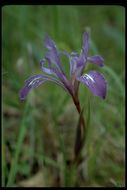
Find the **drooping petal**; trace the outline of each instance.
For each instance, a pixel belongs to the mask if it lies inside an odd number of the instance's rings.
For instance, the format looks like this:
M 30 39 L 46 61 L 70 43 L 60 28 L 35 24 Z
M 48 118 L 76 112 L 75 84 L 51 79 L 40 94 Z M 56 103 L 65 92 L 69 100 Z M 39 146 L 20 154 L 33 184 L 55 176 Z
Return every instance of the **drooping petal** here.
M 76 79 L 78 80 L 87 86 L 95 96 L 98 96 L 104 99 L 105 99 L 106 95 L 107 87 L 107 83 L 103 75 L 99 73 L 96 71 L 91 71 L 87 74 L 84 74 L 84 75 Z
M 26 81 L 25 79 L 25 84 L 27 84 L 31 82 L 33 79 L 33 81 L 36 80 L 41 79 L 45 79 L 45 75 L 39 74 L 29 77 Z
M 25 82 L 25 86 L 21 89 L 19 94 L 20 96 L 20 100 L 24 100 L 30 91 L 31 89 L 36 88 L 47 80 L 43 79 L 41 75 L 36 75 L 34 76 L 33 76 L 27 80 Z
M 24 87 L 20 90 L 19 97 L 20 95 L 20 100 L 21 100 L 23 101 L 31 90 L 34 88 L 36 88 L 42 84 L 47 81 L 50 81 L 55 83 L 60 86 L 67 92 L 68 92 L 68 91 L 64 85 L 59 81 L 55 78 L 47 76 L 41 75 L 41 74 L 39 75 L 35 75 L 26 80 L 25 83 Z
M 97 65 L 101 67 L 104 66 L 104 60 L 101 56 L 97 55 L 93 56 L 87 57 L 87 61 Z

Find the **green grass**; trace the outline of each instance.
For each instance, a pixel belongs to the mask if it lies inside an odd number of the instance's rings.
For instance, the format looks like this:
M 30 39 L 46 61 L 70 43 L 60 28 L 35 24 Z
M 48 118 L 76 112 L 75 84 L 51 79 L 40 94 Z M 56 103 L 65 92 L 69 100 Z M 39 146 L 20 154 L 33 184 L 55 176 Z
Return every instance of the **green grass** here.
M 124 174 L 125 170 L 125 111 L 124 107 L 125 103 L 125 11 L 124 7 L 118 6 L 4 6 L 2 9 L 2 106 L 2 116 L 3 120 L 2 125 L 2 186 L 16 186 L 20 181 L 29 179 L 41 170 L 45 178 L 43 186 L 102 186 L 107 187 L 114 186 L 116 187 L 125 186 L 125 178 Z M 53 38 L 57 45 L 62 50 L 80 52 L 82 44 L 82 35 L 85 30 L 89 30 L 91 37 L 91 43 L 90 54 L 101 54 L 105 60 L 105 67 L 101 68 L 91 65 L 86 68 L 86 72 L 91 69 L 95 69 L 103 73 L 108 82 L 108 91 L 106 100 L 102 101 L 98 97 L 94 97 L 88 89 L 82 85 L 80 87 L 80 96 L 81 102 L 84 107 L 84 113 L 87 117 L 88 129 L 86 144 L 83 154 L 86 154 L 86 160 L 83 165 L 83 178 L 77 175 L 73 169 L 69 171 L 65 163 L 66 154 L 66 150 L 69 146 L 63 138 L 61 131 L 65 134 L 65 138 L 71 138 L 67 131 L 69 125 L 75 125 L 76 113 L 70 97 L 61 89 L 52 83 L 47 83 L 30 93 L 25 102 L 21 103 L 19 99 L 19 91 L 22 87 L 26 79 L 33 74 L 41 73 L 39 62 L 44 55 L 45 51 L 43 44 L 44 35 L 47 33 Z M 63 68 L 68 69 L 67 60 Z M 56 181 L 58 174 L 61 178 Z M 33 164 L 36 160 L 37 165 Z M 65 131 L 61 128 L 64 127 Z

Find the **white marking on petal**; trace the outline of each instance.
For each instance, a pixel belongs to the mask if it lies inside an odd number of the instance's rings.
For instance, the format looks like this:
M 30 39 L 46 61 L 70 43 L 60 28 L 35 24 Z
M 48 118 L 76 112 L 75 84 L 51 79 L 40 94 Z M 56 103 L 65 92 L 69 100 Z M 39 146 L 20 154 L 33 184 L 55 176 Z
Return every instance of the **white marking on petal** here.
M 86 75 L 82 76 L 88 80 L 90 80 L 94 83 L 95 83 L 94 79 L 89 75 L 88 74 L 84 74 Z
M 42 77 L 37 77 L 35 78 L 30 82 L 28 86 L 31 86 L 35 84 L 35 83 L 39 83 L 39 80 L 37 80 L 41 78 Z

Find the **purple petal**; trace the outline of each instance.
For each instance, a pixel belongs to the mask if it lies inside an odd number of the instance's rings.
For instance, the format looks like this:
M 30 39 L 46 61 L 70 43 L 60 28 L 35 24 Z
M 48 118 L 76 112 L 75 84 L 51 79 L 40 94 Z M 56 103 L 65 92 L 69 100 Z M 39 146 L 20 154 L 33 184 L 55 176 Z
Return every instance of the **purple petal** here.
M 84 69 L 87 61 L 88 52 L 89 48 L 89 34 L 86 32 L 84 32 L 83 37 L 83 44 L 82 49 L 80 54 L 80 58 L 79 61 L 80 59 L 79 64 L 80 66 L 82 62 L 83 66 Z
M 85 63 L 84 65 L 84 60 L 82 56 L 78 56 L 80 55 L 76 52 L 69 53 L 65 52 L 63 53 L 69 58 L 70 70 L 70 76 L 71 78 L 74 73 L 76 75 L 74 76 L 79 76 L 81 72 L 84 67 Z
M 77 79 L 78 80 L 87 86 L 95 96 L 98 96 L 104 99 L 106 97 L 107 85 L 107 81 L 106 83 L 105 79 L 102 74 L 99 73 L 95 71 L 91 71 L 87 74 L 85 74 Z
M 55 78 L 43 75 L 39 74 L 41 75 L 36 75 L 31 77 L 25 81 L 25 86 L 21 89 L 19 94 L 20 96 L 20 100 L 21 100 L 23 101 L 26 97 L 30 91 L 31 90 L 34 88 L 36 88 L 42 84 L 47 81 L 50 81 L 55 83 L 60 86 L 67 92 L 68 92 L 68 89 L 59 81 Z
M 25 84 L 27 84 L 36 78 L 37 79 L 41 79 L 45 76 L 41 74 L 37 74 L 39 75 L 35 75 L 31 77 L 29 77 L 26 81 L 25 79 Z
M 74 72 L 75 73 L 77 66 L 77 65 L 79 61 L 79 57 L 75 54 L 71 53 L 70 58 L 70 74 L 71 76 Z
M 52 49 L 54 50 L 49 51 L 46 55 L 45 58 L 50 60 L 50 62 L 54 64 L 60 68 L 61 70 L 61 65 L 59 55 L 56 51 L 57 50 Z
M 32 77 L 25 81 L 25 85 L 20 91 L 20 100 L 24 100 L 30 91 L 31 89 L 36 88 L 40 85 L 46 81 L 46 79 L 45 79 L 40 75 L 34 75 L 36 76 L 32 76 Z
M 45 41 L 45 46 L 49 51 L 46 55 L 46 57 L 49 61 L 50 59 L 50 62 L 56 65 L 57 67 L 58 65 L 58 67 L 64 74 L 63 70 L 60 60 L 60 56 L 54 41 L 47 35 L 46 34 Z
M 75 71 L 77 66 L 78 59 L 79 61 L 79 56 L 77 52 L 73 52 L 69 53 L 65 51 L 60 53 L 66 55 L 69 60 L 70 68 L 70 78 Z
M 43 65 L 45 62 L 45 60 L 42 60 L 40 63 L 43 71 L 48 74 L 52 74 L 56 76 L 62 83 L 66 88 L 66 86 L 67 80 L 65 74 L 60 70 L 56 67 L 52 67 L 51 64 L 50 60 L 47 58 L 45 59 L 47 59 L 49 64 L 49 68 L 44 67 Z
M 71 82 L 67 80 L 67 78 L 64 72 L 62 72 L 62 70 L 56 67 L 52 67 L 50 58 L 48 57 L 45 58 L 49 61 L 48 62 L 50 67 L 50 71 L 48 71 L 50 75 L 52 71 L 52 74 L 55 74 L 55 77 L 56 75 L 61 82 L 63 86 L 68 92 L 72 94 L 73 89 L 72 88 Z M 70 53 L 64 52 L 60 52 L 62 53 L 69 57 L 70 57 L 69 54 Z
M 86 59 L 88 55 L 89 45 L 89 34 L 86 32 L 84 32 L 83 37 L 83 42 L 82 51 L 82 55 L 83 53 Z
M 101 56 L 97 55 L 89 57 L 88 56 L 87 60 L 92 63 L 102 67 L 103 65 L 104 67 L 104 60 Z
M 54 41 L 47 35 L 46 34 L 44 41 L 45 47 L 50 50 L 55 49 L 56 49 L 56 46 Z
M 69 81 L 67 79 L 65 74 L 60 70 L 56 67 L 52 67 L 51 64 L 50 60 L 47 58 L 49 57 L 45 58 L 48 60 L 49 65 L 49 69 L 44 67 L 43 65 L 45 62 L 45 60 L 43 59 L 40 64 L 41 64 L 42 68 L 42 70 L 48 74 L 53 74 L 58 78 L 60 83 L 61 83 L 63 88 L 64 88 L 70 92 L 72 91 L 71 87 L 69 86 L 71 86 Z M 56 78 L 55 80 L 57 80 Z
M 62 83 L 65 88 L 67 89 L 70 94 L 74 93 L 72 92 L 73 90 L 73 88 L 70 81 L 67 79 L 65 75 L 56 68 L 53 68 L 53 72 L 56 73 L 57 76 Z
M 42 71 L 46 73 L 47 74 L 51 74 L 49 75 L 53 74 L 54 74 L 54 73 L 51 68 L 52 67 L 48 68 L 44 67 L 43 65 L 45 64 L 46 60 L 44 59 L 40 61 L 40 63 Z

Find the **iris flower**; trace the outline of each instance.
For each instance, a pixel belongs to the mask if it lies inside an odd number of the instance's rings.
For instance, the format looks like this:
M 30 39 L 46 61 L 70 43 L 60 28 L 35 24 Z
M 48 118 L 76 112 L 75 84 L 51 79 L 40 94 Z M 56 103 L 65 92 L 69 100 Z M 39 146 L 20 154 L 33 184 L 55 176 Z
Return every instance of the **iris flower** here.
M 54 41 L 47 35 L 46 35 L 44 43 L 46 48 L 48 49 L 48 51 L 45 56 L 40 62 L 41 70 L 42 70 L 42 74 L 35 75 L 27 79 L 24 86 L 20 91 L 20 100 L 24 100 L 28 94 L 32 89 L 36 88 L 41 85 L 48 81 L 54 82 L 55 83 L 60 86 L 68 93 L 72 96 L 73 100 L 77 101 L 76 100 L 78 95 L 79 84 L 82 83 L 87 86 L 92 93 L 93 95 L 98 96 L 103 99 L 105 99 L 106 95 L 107 87 L 107 83 L 103 75 L 98 72 L 99 71 L 92 70 L 87 73 L 83 74 L 86 67 L 86 65 L 91 63 L 101 67 L 104 65 L 104 60 L 100 55 L 90 56 L 88 55 L 89 45 L 89 34 L 86 32 L 84 32 L 83 37 L 83 42 L 82 46 L 81 53 L 79 54 L 75 52 L 70 53 L 58 51 Z M 68 60 L 70 67 L 70 75 L 68 79 L 67 76 L 63 68 L 63 66 L 60 58 L 62 54 L 66 55 L 69 61 Z M 49 65 L 46 67 L 47 63 Z

